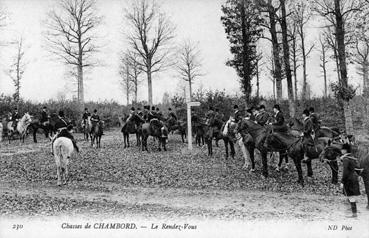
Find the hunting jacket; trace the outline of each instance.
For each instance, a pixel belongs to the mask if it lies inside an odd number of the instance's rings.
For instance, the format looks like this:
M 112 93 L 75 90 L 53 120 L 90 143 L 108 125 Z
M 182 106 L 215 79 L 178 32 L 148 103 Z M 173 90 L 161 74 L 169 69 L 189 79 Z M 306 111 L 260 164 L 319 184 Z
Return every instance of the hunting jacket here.
M 346 154 L 341 157 L 343 164 L 343 170 L 341 183 L 344 185 L 344 192 L 346 196 L 355 196 L 360 195 L 360 191 L 358 175 L 354 170 L 359 168 L 358 161 L 358 159 L 354 157 L 350 153 Z
M 255 117 L 257 123 L 262 126 L 266 125 L 267 121 L 268 121 L 269 117 L 268 113 L 264 111 L 263 111 L 256 115 L 256 119 Z
M 88 112 L 84 112 L 82 118 L 83 120 L 87 120 L 89 116 L 90 118 L 91 114 Z
M 303 124 L 303 132 L 305 136 L 311 136 L 311 135 L 313 131 L 313 124 L 310 118 L 308 117 L 304 119 Z
M 275 122 L 272 124 L 275 126 L 283 126 L 284 124 L 284 117 L 282 113 L 282 112 L 279 111 L 279 112 L 274 115 Z
M 40 122 L 42 123 L 48 121 L 48 115 L 46 111 L 42 111 L 41 113 L 41 117 Z

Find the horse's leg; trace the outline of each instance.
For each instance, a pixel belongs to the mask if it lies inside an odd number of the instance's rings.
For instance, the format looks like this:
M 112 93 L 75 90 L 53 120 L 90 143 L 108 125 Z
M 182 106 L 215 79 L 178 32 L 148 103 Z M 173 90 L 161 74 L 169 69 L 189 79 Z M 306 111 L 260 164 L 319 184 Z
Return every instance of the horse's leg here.
M 307 170 L 307 176 L 311 178 L 313 177 L 312 162 L 313 161 L 309 160 L 306 162 Z
M 235 148 L 234 143 L 231 139 L 230 141 L 229 145 L 230 143 L 231 155 L 232 159 L 234 159 L 235 155 Z
M 162 138 L 163 142 L 162 140 L 164 151 L 167 151 L 166 144 L 166 138 Z
M 260 151 L 262 159 L 263 171 L 263 175 L 265 178 L 268 177 L 268 167 L 267 156 L 267 152 L 264 150 L 262 150 Z
M 301 159 L 300 159 L 296 157 L 293 158 L 295 165 L 298 175 L 298 180 L 297 182 L 301 184 L 303 186 L 304 186 L 304 182 L 302 172 Z
M 130 143 L 129 139 L 130 135 L 129 133 L 126 134 L 127 140 L 127 146 L 130 147 Z
M 162 139 L 159 135 L 159 137 L 157 137 L 158 143 L 158 151 L 161 151 L 162 143 Z
M 123 134 L 124 148 L 126 148 L 127 147 L 126 142 L 126 135 L 124 132 Z
M 224 143 L 226 155 L 225 153 L 225 159 L 227 160 L 229 155 L 228 148 L 228 140 L 225 138 L 223 139 Z
M 329 161 L 328 163 L 331 169 L 332 173 L 332 178 L 331 180 L 332 184 L 337 184 L 338 182 L 338 171 L 339 167 L 338 166 L 338 162 L 336 161 Z
M 57 165 L 57 185 L 60 186 L 61 184 L 61 172 L 60 169 L 61 171 L 61 166 L 59 165 Z
M 34 143 L 38 143 L 37 142 L 36 134 L 38 129 L 35 125 L 35 127 L 33 127 L 33 139 Z

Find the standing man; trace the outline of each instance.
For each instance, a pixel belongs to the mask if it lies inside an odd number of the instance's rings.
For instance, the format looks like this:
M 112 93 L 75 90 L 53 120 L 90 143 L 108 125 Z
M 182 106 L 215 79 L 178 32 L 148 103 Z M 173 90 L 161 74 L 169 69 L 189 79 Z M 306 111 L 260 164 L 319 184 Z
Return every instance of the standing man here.
M 357 198 L 360 194 L 360 187 L 359 183 L 358 172 L 359 174 L 363 171 L 359 167 L 358 159 L 354 157 L 351 153 L 351 147 L 349 144 L 345 144 L 342 146 L 341 153 L 343 154 L 340 159 L 342 160 L 343 164 L 343 170 L 342 174 L 341 187 L 345 196 L 347 196 L 351 206 L 352 213 L 352 217 L 357 217 L 357 207 L 356 202 Z
M 41 115 L 40 122 L 42 125 L 43 126 L 47 126 L 49 123 L 49 117 L 47 112 L 47 108 L 45 105 L 42 109 Z
M 264 105 L 260 105 L 259 108 L 259 112 L 256 116 L 255 118 L 257 123 L 262 126 L 265 126 L 267 123 L 269 119 L 269 114 L 265 111 L 265 107 Z

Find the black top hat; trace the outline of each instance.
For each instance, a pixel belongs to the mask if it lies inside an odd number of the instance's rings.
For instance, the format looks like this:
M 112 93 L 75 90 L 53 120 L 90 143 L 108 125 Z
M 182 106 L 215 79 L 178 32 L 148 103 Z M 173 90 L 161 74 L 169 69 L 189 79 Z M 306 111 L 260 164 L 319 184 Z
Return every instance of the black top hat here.
M 265 106 L 264 105 L 260 105 L 259 108 L 259 110 L 264 109 L 265 109 Z
M 157 106 L 156 109 L 156 111 L 159 111 L 160 110 Z
M 304 115 L 309 116 L 310 112 L 309 114 L 309 110 L 305 109 L 303 112 L 303 114 L 306 114 Z
M 274 108 L 280 111 L 280 106 L 277 104 L 275 104 L 273 108 Z
M 60 110 L 58 113 L 58 114 L 60 117 L 64 117 L 64 111 Z
M 87 108 L 83 109 L 86 111 L 89 109 Z
M 73 129 L 73 125 L 68 125 L 67 128 L 68 131 Z
M 155 106 L 153 106 L 152 105 L 151 110 L 155 110 Z
M 310 107 L 309 110 L 310 112 L 314 112 L 314 108 L 312 107 Z
M 98 112 L 97 111 L 97 109 L 94 109 L 94 113 Z
M 232 108 L 237 109 L 239 108 L 238 105 L 233 105 L 235 106 Z
M 135 111 L 135 108 L 133 107 L 130 108 L 132 109 L 130 110 Z
M 167 109 L 170 111 L 173 109 L 169 108 Z
M 346 153 L 351 153 L 351 145 L 347 143 L 346 143 L 342 145 L 342 150 L 346 150 L 348 152 Z

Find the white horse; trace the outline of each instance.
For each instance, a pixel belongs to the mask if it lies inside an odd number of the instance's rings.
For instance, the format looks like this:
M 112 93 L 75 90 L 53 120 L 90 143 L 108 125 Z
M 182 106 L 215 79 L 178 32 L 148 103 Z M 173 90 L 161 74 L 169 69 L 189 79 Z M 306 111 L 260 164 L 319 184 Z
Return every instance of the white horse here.
M 8 134 L 9 144 L 11 139 L 11 138 L 14 134 L 18 133 L 20 137 L 19 138 L 23 143 L 27 132 L 27 129 L 31 122 L 33 120 L 28 112 L 24 114 L 24 115 L 20 120 L 17 125 L 17 127 L 15 131 L 12 125 L 14 123 L 11 121 L 10 120 L 7 124 Z
M 54 141 L 53 146 L 54 155 L 57 169 L 57 185 L 60 186 L 62 185 L 62 179 L 64 185 L 67 184 L 68 170 L 68 164 L 72 154 L 74 150 L 74 147 L 72 142 L 69 138 L 63 137 L 59 137 Z

